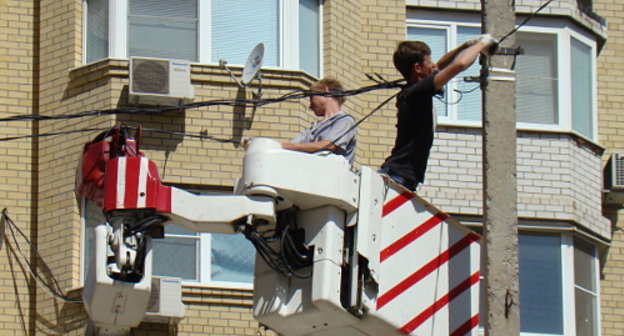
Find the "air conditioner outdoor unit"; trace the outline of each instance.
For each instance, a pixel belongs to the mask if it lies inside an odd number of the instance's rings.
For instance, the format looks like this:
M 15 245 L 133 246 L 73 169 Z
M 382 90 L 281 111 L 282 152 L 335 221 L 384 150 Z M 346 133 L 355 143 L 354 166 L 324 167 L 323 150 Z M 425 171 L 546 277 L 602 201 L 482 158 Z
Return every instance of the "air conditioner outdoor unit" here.
M 607 189 L 620 189 L 624 192 L 624 155 L 616 153 L 612 154 L 608 162 L 605 170 L 606 186 Z
M 150 298 L 146 315 L 143 320 L 147 322 L 170 324 L 178 323 L 185 316 L 185 308 L 181 298 L 181 279 L 173 277 L 152 277 L 151 290 Z
M 191 102 L 194 97 L 194 89 L 191 83 L 191 67 L 189 61 L 163 59 L 130 57 L 129 74 L 130 79 L 129 90 L 129 104 L 165 105 L 172 106 L 180 105 Z
M 620 206 L 620 207 L 624 206 L 624 155 L 616 153 L 612 154 L 605 168 L 604 173 L 605 185 L 604 200 L 607 204 Z

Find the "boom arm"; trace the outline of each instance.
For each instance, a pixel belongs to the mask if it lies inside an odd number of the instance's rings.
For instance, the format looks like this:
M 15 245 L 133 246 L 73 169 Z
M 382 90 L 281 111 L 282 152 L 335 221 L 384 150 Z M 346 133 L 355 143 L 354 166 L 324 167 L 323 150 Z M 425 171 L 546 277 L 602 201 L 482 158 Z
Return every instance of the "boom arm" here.
M 89 315 L 99 334 L 120 334 L 139 324 L 145 312 L 150 293 L 151 263 L 151 240 L 162 236 L 162 225 L 172 221 L 196 232 L 233 233 L 241 231 L 257 249 L 254 277 L 254 316 L 260 323 L 285 336 L 444 335 L 476 335 L 478 327 L 479 236 L 466 229 L 416 195 L 364 166 L 356 173 L 344 158 L 336 155 L 322 156 L 283 150 L 277 142 L 267 139 L 254 139 L 245 153 L 242 177 L 237 184 L 235 196 L 199 196 L 162 184 L 155 165 L 138 151 L 134 141 L 118 131 L 110 143 L 86 145 L 84 157 L 98 158 L 83 162 L 81 185 L 77 189 L 90 199 L 101 204 L 109 223 L 96 228 L 95 252 L 83 294 Z M 88 147 L 107 155 L 90 155 Z

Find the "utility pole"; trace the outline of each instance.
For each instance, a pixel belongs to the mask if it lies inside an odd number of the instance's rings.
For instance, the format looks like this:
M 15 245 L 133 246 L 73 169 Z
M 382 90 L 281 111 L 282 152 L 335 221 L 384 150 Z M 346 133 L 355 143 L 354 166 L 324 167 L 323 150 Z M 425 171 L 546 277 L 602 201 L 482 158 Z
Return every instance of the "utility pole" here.
M 515 74 L 511 69 L 514 58 L 511 48 L 515 40 L 512 34 L 500 43 L 498 52 L 485 60 L 482 65 L 483 139 L 483 181 L 484 241 L 482 245 L 485 255 L 484 281 L 485 285 L 485 305 L 484 324 L 486 336 L 509 336 L 520 335 L 519 279 L 517 213 L 516 158 Z M 482 29 L 498 40 L 514 28 L 515 18 L 512 0 L 481 0 L 482 12 Z

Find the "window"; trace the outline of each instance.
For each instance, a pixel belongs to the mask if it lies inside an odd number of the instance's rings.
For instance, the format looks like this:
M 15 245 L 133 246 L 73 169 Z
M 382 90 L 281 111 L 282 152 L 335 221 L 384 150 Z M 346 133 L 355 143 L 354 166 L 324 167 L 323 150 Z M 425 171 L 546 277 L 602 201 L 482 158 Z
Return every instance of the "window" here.
M 84 0 L 86 10 L 85 21 L 85 62 L 89 63 L 109 57 L 116 58 L 127 58 L 131 56 L 183 59 L 201 63 L 218 63 L 222 58 L 230 64 L 244 65 L 248 55 L 257 43 L 263 42 L 265 46 L 264 66 L 273 68 L 300 69 L 318 77 L 321 73 L 321 0 Z
M 594 40 L 567 24 L 553 20 L 546 27 L 524 26 L 516 35 L 516 44 L 524 48 L 524 53 L 516 58 L 516 111 L 518 127 L 535 130 L 573 132 L 591 140 L 596 138 L 595 120 L 596 116 L 594 84 L 595 80 L 595 61 L 596 45 Z M 475 18 L 457 17 L 447 14 L 429 15 L 424 13 L 411 15 L 407 22 L 407 40 L 422 40 L 432 48 L 432 60 L 437 61 L 443 54 L 472 37 L 481 33 L 480 23 Z M 437 100 L 434 104 L 441 123 L 479 126 L 481 119 L 481 93 L 478 82 L 464 81 L 479 76 L 481 66 L 476 61 L 471 67 L 447 84 L 444 98 Z
M 153 239 L 153 275 L 180 277 L 187 284 L 235 288 L 251 288 L 253 281 L 253 276 L 255 252 L 253 245 L 240 234 L 233 235 L 221 234 L 195 233 L 173 224 L 168 224 L 165 228 L 165 239 Z M 83 212 L 84 237 L 83 242 L 83 275 L 81 279 L 85 279 L 92 252 L 94 227 L 105 220 L 100 208 L 90 201 L 84 201 Z
M 563 335 L 563 294 L 561 240 L 560 235 L 526 234 L 520 234 L 519 239 L 519 261 L 520 311 L 521 331 L 536 334 L 548 334 Z
M 521 335 L 531 336 L 546 335 L 599 335 L 599 310 L 598 274 L 598 258 L 595 245 L 570 233 L 527 231 L 522 231 L 519 235 L 519 275 Z M 481 292 L 480 311 L 484 310 L 485 285 L 482 283 L 480 288 Z M 483 319 L 479 324 L 483 328 Z
M 574 279 L 576 326 L 576 335 L 598 335 L 597 317 L 598 303 L 597 257 L 593 246 L 587 242 L 578 238 L 574 238 Z

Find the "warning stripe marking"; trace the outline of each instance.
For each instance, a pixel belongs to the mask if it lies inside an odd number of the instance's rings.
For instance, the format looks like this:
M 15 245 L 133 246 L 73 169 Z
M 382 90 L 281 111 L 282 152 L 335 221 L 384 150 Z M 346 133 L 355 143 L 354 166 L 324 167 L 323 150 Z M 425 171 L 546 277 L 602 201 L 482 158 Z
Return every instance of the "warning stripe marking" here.
M 391 200 L 383 206 L 382 211 L 382 217 L 384 217 L 392 212 L 405 203 L 415 197 L 415 193 L 407 191 L 403 191 L 403 192 Z
M 380 262 L 384 262 L 388 258 L 416 240 L 423 235 L 449 217 L 447 214 L 439 212 L 417 227 L 384 249 L 380 253 Z
M 405 334 L 409 334 L 421 325 L 438 311 L 449 304 L 449 302 L 461 294 L 475 284 L 479 282 L 479 271 L 477 271 L 468 278 L 454 288 L 422 312 L 400 329 L 401 332 Z M 462 335 L 464 334 L 459 334 L 458 328 L 452 335 Z M 465 326 L 463 324 L 460 329 Z
M 479 314 L 477 314 L 463 324 L 450 334 L 450 336 L 463 336 L 467 334 L 474 328 L 479 325 Z
M 454 256 L 458 254 L 472 243 L 481 239 L 477 234 L 469 233 L 444 252 L 443 252 L 421 268 L 379 297 L 377 301 L 377 310 L 381 309 L 381 308 L 429 274 L 440 267 L 448 261 Z

